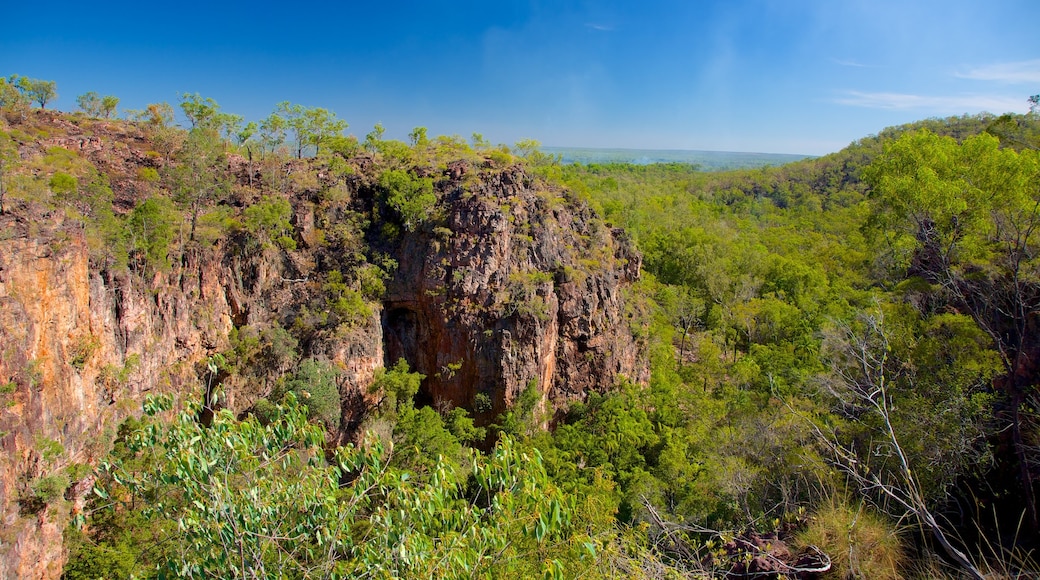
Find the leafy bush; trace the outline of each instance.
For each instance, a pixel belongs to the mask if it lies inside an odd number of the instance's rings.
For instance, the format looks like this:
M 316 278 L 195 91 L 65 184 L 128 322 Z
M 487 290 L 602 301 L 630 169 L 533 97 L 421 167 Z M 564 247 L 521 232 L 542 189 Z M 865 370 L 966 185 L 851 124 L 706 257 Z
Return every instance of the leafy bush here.
M 329 429 L 339 428 L 341 412 L 340 396 L 337 382 L 338 374 L 337 369 L 326 362 L 308 358 L 301 362 L 297 370 L 291 378 L 286 381 L 285 386 L 286 391 L 293 394 L 295 398 L 303 404 L 307 411 L 308 419 L 321 421 Z
M 63 172 L 57 172 L 51 178 L 48 183 L 49 186 L 58 199 L 65 199 L 75 194 L 78 187 L 78 180 L 73 176 Z
M 379 405 L 382 412 L 395 412 L 410 406 L 413 398 L 418 392 L 421 382 L 426 377 L 422 373 L 411 373 L 406 359 L 400 358 L 391 369 L 382 368 L 377 370 L 372 384 L 368 390 L 372 393 L 381 393 L 383 398 Z
M 63 472 L 58 472 L 36 479 L 31 486 L 31 492 L 35 499 L 45 504 L 49 504 L 62 497 L 69 484 L 68 476 Z
M 168 198 L 152 197 L 137 205 L 131 213 L 127 221 L 127 229 L 133 249 L 139 252 L 145 259 L 146 265 L 161 270 L 169 269 L 168 253 L 175 234 L 174 226 L 180 215 Z
M 156 169 L 149 167 L 139 167 L 136 173 L 137 179 L 145 182 L 152 183 L 158 182 L 160 178 L 158 171 Z
M 292 211 L 291 205 L 287 199 L 275 196 L 266 196 L 259 202 L 246 208 L 243 213 L 243 225 L 246 231 L 265 240 L 275 243 L 286 250 L 296 250 L 296 243 L 292 236 L 293 230 L 291 223 Z
M 386 203 L 397 212 L 402 220 L 402 224 L 407 231 L 414 231 L 429 215 L 436 202 L 436 197 L 433 190 L 433 180 L 429 178 L 420 178 L 412 175 L 406 171 L 394 169 L 383 172 L 379 179 L 379 183 L 386 195 Z

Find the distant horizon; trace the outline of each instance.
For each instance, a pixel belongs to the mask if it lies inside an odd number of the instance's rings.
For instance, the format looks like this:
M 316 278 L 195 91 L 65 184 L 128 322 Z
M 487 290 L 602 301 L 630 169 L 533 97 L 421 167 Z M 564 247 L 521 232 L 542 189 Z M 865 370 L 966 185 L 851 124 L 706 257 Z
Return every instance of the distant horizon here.
M 544 151 L 549 149 L 560 150 L 585 150 L 608 151 L 631 151 L 656 152 L 701 153 L 743 154 L 764 155 L 769 155 L 804 158 L 816 158 L 822 155 L 818 155 L 797 153 L 788 153 L 765 151 L 746 151 L 715 149 L 698 149 L 676 148 L 648 147 L 616 147 L 594 146 L 572 146 L 550 145 L 541 145 L 540 149 Z
M 704 171 L 719 171 L 777 166 L 813 158 L 813 156 L 798 154 L 684 149 L 652 149 L 542 146 L 540 150 L 551 155 L 559 155 L 563 163 L 599 164 L 604 163 L 626 163 L 638 165 L 677 163 L 690 165 Z

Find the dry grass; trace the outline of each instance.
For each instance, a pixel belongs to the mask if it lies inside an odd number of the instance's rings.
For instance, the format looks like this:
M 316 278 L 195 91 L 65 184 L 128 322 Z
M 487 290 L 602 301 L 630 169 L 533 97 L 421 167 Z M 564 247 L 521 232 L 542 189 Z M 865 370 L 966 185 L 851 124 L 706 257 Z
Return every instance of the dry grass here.
M 878 580 L 894 580 L 904 578 L 907 561 L 902 541 L 895 526 L 863 505 L 851 505 L 843 499 L 833 498 L 819 506 L 807 527 L 796 538 L 800 546 L 817 546 L 832 558 L 832 571 L 825 577 L 838 579 L 859 578 Z

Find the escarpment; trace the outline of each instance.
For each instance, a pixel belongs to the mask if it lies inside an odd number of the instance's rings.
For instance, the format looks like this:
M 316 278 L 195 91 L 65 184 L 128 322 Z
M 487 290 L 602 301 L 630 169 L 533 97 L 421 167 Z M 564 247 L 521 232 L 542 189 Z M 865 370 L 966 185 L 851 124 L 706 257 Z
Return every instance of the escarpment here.
M 410 165 L 377 152 L 301 160 L 253 160 L 223 152 L 207 170 L 220 180 L 219 195 L 193 197 L 178 188 L 177 170 L 191 161 L 157 140 L 158 130 L 132 124 L 94 122 L 42 111 L 25 122 L 13 175 L 24 177 L 23 188 L 5 200 L 0 232 L 0 578 L 57 578 L 64 561 L 62 534 L 93 488 L 92 469 L 110 448 L 122 420 L 139 412 L 146 395 L 159 393 L 248 414 L 260 400 L 273 397 L 304 360 L 313 359 L 333 370 L 339 394 L 339 416 L 326 424 L 341 442 L 355 438 L 363 420 L 381 396 L 370 387 L 378 370 L 402 358 L 424 377 L 416 402 L 442 410 L 461 406 L 483 425 L 490 424 L 527 389 L 537 389 L 543 421 L 593 390 L 608 390 L 620 380 L 646 382 L 649 370 L 641 337 L 645 315 L 627 293 L 638 278 L 641 258 L 622 231 L 611 228 L 571 193 L 536 176 L 521 163 L 470 156 L 462 160 L 412 159 Z M 419 211 L 396 198 L 391 170 L 428 186 Z M 79 187 L 61 193 L 47 184 L 60 171 L 78 179 Z M 34 129 L 48 139 L 28 137 Z
M 591 391 L 609 389 L 621 376 L 643 383 L 648 370 L 631 327 L 643 323 L 633 311 L 626 311 L 622 291 L 639 276 L 640 258 L 621 230 L 610 228 L 567 192 L 534 181 L 518 166 L 478 176 L 477 186 L 467 189 L 460 180 L 448 180 L 438 209 L 444 212 L 443 225 L 405 234 L 398 247 L 400 266 L 388 289 L 383 317 L 389 361 L 401 356 L 426 376 L 419 395 L 428 403 L 474 409 L 485 422 L 507 409 L 525 388 L 536 388 L 542 400 L 558 407 Z

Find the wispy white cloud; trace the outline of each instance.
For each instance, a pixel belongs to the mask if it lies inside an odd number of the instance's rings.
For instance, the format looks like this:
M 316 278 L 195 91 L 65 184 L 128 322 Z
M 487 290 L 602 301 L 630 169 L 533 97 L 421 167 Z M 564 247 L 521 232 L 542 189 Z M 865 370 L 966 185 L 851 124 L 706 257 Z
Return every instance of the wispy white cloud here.
M 1022 83 L 1040 83 L 1040 59 L 1035 60 L 992 64 L 971 68 L 964 72 L 956 72 L 955 76 L 966 79 L 989 81 L 994 81 L 1017 84 Z
M 848 91 L 844 95 L 834 99 L 837 104 L 867 108 L 895 110 L 919 110 L 940 113 L 960 113 L 980 111 L 986 111 L 994 113 L 1015 112 L 1023 112 L 1027 109 L 1025 99 L 991 95 L 934 96 L 897 93 Z
M 830 58 L 831 62 L 843 67 L 866 68 L 877 68 L 876 65 L 865 64 L 857 61 L 844 59 Z
M 606 25 L 597 23 L 586 23 L 585 27 L 598 31 L 609 32 L 614 30 L 614 27 L 610 25 Z

